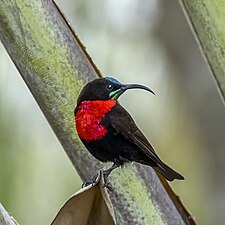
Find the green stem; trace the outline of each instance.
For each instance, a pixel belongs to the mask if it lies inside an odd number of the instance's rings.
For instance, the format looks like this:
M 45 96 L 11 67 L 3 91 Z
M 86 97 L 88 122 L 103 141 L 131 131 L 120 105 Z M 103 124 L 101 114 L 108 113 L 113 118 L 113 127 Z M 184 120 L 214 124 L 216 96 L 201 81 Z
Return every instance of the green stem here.
M 53 2 L 46 0 L 1 0 L 0 9 L 0 38 L 10 56 L 33 95 L 61 143 L 76 169 L 83 180 L 89 180 L 101 168 L 99 162 L 94 159 L 88 152 L 81 143 L 75 131 L 74 122 L 73 111 L 75 107 L 77 97 L 83 85 L 89 81 L 101 75 L 93 63 L 79 40 Z M 145 225 L 154 224 L 191 224 L 187 214 L 181 204 L 177 204 L 177 200 L 175 195 L 167 192 L 171 189 L 163 184 L 151 168 L 147 168 L 140 165 L 133 165 L 116 171 L 111 175 L 111 184 L 114 191 L 110 195 L 113 203 L 118 224 L 134 224 Z
M 204 57 L 214 76 L 215 80 L 217 84 L 218 90 L 224 102 L 225 96 L 225 34 L 224 23 L 225 19 L 224 6 L 224 2 L 222 1 L 198 0 L 199 1 L 191 0 L 180 0 L 180 4 L 184 12 L 189 24 L 202 52 Z

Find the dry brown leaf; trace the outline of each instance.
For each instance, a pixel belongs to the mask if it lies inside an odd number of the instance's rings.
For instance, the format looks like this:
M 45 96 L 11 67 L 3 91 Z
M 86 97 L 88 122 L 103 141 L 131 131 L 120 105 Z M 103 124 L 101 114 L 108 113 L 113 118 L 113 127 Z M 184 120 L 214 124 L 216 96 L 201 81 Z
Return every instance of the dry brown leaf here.
M 71 197 L 69 199 L 62 207 L 51 224 L 52 225 L 111 225 L 116 225 L 115 217 L 113 207 L 110 199 L 107 192 L 106 188 L 103 188 L 103 174 L 101 170 L 97 179 L 97 182 L 95 186 L 90 185 L 87 187 L 83 188 L 77 192 Z

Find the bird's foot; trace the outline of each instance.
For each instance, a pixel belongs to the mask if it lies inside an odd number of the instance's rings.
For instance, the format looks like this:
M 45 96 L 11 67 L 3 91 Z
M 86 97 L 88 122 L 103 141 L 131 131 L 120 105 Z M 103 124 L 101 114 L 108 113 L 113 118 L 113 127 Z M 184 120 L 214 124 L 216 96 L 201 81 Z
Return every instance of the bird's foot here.
M 113 191 L 112 186 L 108 183 L 104 183 L 102 186 L 102 188 L 107 188 L 108 190 L 108 191 L 112 192 Z
M 120 164 L 118 164 L 114 163 L 113 166 L 103 171 L 103 181 L 102 188 L 106 188 L 110 191 L 112 191 L 113 190 L 111 186 L 107 183 L 109 182 L 107 181 L 110 174 L 114 169 L 120 166 Z M 93 185 L 97 184 L 97 181 L 96 181 L 99 175 L 100 174 L 98 174 L 94 176 L 91 180 L 87 181 L 82 184 L 82 188 L 86 187 L 90 185 L 95 186 Z
M 97 184 L 96 180 L 98 176 L 98 174 L 94 176 L 91 180 L 87 181 L 82 184 L 82 188 L 86 187 L 90 185 L 95 186 L 93 185 Z
M 105 188 L 107 188 L 111 193 L 113 191 L 112 187 L 109 185 L 108 181 L 108 177 L 111 171 L 107 170 L 103 171 L 103 183 L 102 187 Z
M 94 176 L 91 180 L 87 181 L 82 184 L 82 188 L 86 187 L 90 185 L 95 186 L 93 185 L 97 184 L 96 180 L 98 176 L 98 174 Z M 102 188 L 106 188 L 111 192 L 112 192 L 112 188 L 107 181 L 108 174 L 105 175 L 103 172 L 104 183 L 102 184 Z

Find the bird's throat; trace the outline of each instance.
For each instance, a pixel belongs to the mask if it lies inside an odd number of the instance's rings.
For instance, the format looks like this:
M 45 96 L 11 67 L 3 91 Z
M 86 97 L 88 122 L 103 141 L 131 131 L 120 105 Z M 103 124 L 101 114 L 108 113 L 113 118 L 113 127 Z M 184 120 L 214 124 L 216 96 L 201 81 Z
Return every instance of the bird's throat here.
M 106 113 L 108 113 L 117 102 L 114 100 L 97 100 L 93 101 L 83 101 L 78 107 L 78 109 L 75 116 L 76 126 L 77 131 L 80 138 L 87 141 L 91 141 L 100 139 L 106 135 L 107 131 L 107 130 L 104 126 L 100 124 L 101 120 L 104 118 Z

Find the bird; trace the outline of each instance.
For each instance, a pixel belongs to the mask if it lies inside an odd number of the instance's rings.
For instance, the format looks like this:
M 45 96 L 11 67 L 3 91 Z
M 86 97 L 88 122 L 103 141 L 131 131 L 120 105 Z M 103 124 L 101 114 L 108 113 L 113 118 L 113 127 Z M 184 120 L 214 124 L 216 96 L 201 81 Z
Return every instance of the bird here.
M 95 158 L 102 162 L 111 162 L 113 163 L 111 167 L 103 171 L 104 182 L 107 183 L 108 177 L 113 170 L 127 163 L 135 162 L 149 166 L 162 175 L 166 180 L 171 181 L 176 179 L 181 180 L 185 179 L 182 175 L 175 171 L 163 162 L 158 156 L 150 143 L 138 127 L 133 119 L 126 109 L 118 102 L 118 98 L 126 91 L 132 89 L 143 89 L 153 94 L 155 94 L 151 89 L 143 85 L 137 84 L 123 84 L 116 79 L 111 77 L 104 77 L 95 79 L 86 84 L 81 91 L 78 97 L 76 106 L 74 112 L 76 128 L 79 137 L 86 148 Z M 82 185 L 86 186 L 95 182 L 97 175 L 91 181 L 87 181 Z

